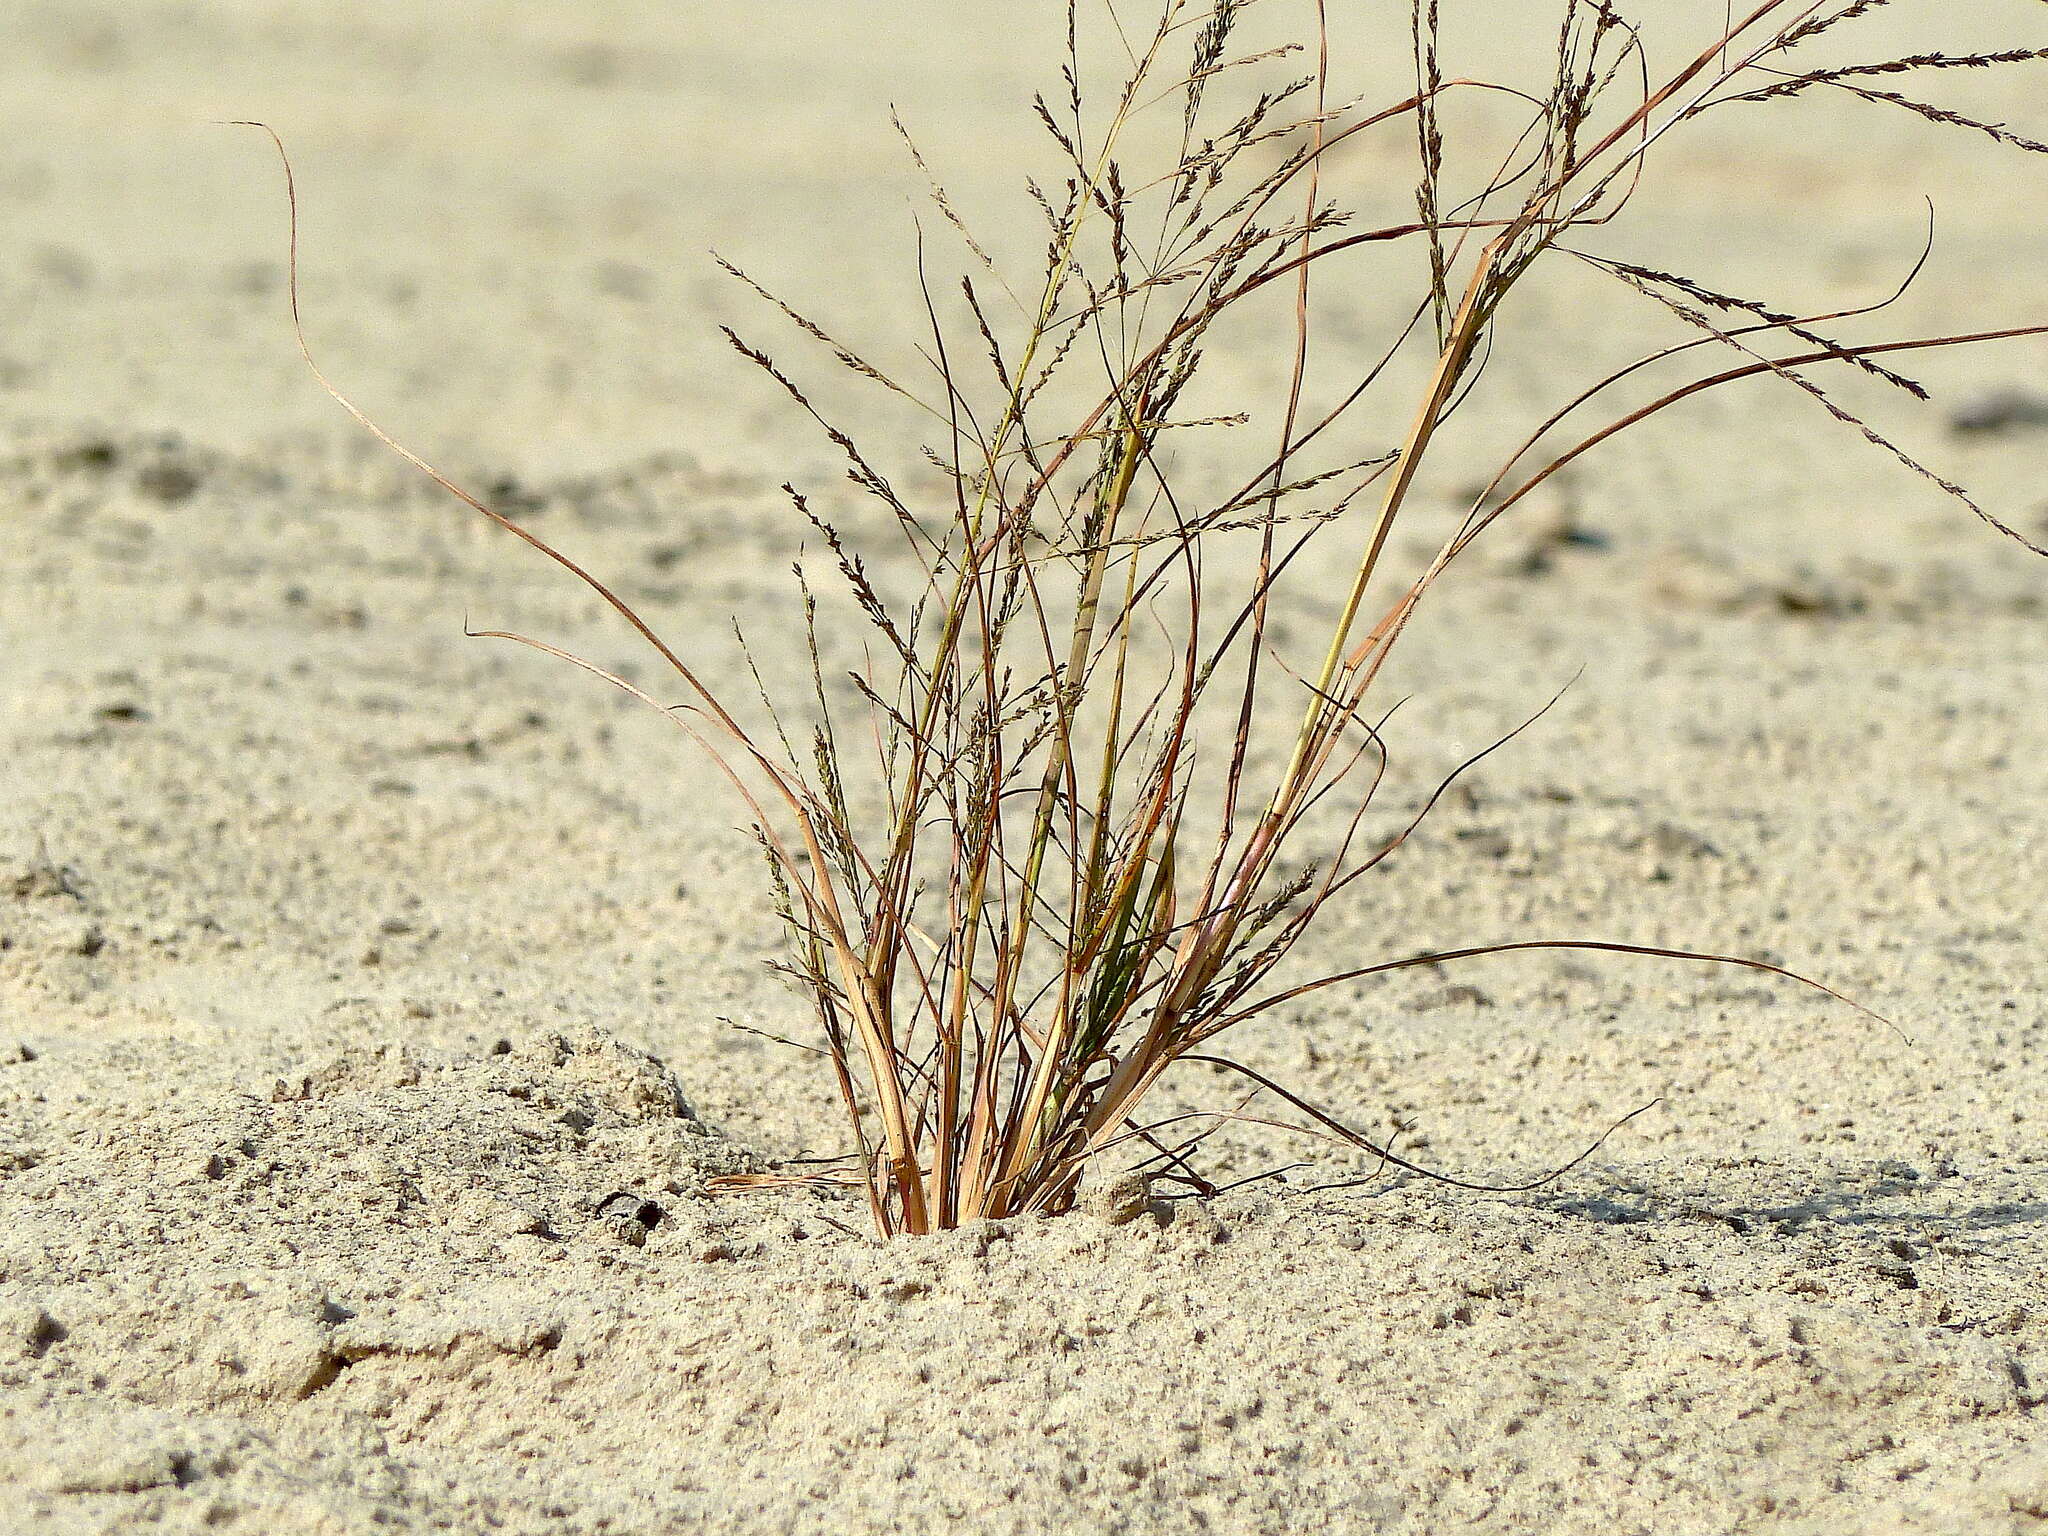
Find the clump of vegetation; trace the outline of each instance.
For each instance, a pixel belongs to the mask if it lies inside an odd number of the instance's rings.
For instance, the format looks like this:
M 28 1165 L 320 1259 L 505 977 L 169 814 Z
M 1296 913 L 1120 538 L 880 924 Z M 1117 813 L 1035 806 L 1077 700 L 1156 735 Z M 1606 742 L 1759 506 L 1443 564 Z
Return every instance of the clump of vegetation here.
M 865 547 L 790 487 L 798 523 L 820 542 L 870 659 L 842 680 L 823 661 L 820 591 L 803 582 L 814 687 L 801 705 L 745 705 L 707 681 L 603 582 L 509 516 L 418 467 L 586 583 L 655 648 L 689 697 L 679 706 L 537 639 L 502 635 L 575 662 L 667 715 L 709 753 L 751 815 L 856 1144 L 844 1163 L 883 1233 L 924 1233 L 990 1217 L 1066 1210 L 1091 1163 L 1145 1143 L 1154 1169 L 1202 1188 L 1185 1140 L 1147 1117 L 1148 1096 L 1177 1062 L 1224 1063 L 1363 1147 L 1341 1123 L 1211 1049 L 1234 1026 L 1316 990 L 1396 968 L 1516 949 L 1576 947 L 1774 967 L 1750 960 L 1620 944 L 1525 939 L 1305 976 L 1280 972 L 1312 924 L 1414 829 L 1373 841 L 1360 830 L 1388 759 L 1374 689 L 1387 659 L 1447 568 L 1550 477 L 1624 430 L 1708 391 L 1769 374 L 2012 539 L 2025 540 L 1838 402 L 1823 380 L 1853 374 L 1923 397 L 1896 358 L 2048 328 L 1846 341 L 1839 327 L 1885 307 L 1799 315 L 1595 248 L 1669 141 L 1766 103 L 1841 94 L 2026 152 L 2044 145 L 1908 94 L 1915 77 L 2038 61 L 2048 49 L 1836 62 L 1883 0 L 1763 0 L 1692 41 L 1675 69 L 1656 69 L 1638 26 L 1606 0 L 1563 0 L 1540 34 L 1547 85 L 1535 91 L 1445 72 L 1437 0 L 1417 0 L 1412 23 L 1413 90 L 1389 104 L 1339 100 L 1320 3 L 1304 46 L 1239 50 L 1246 0 L 1169 0 L 1148 35 L 1109 19 L 1122 80 L 1100 88 L 1070 4 L 1061 89 L 1034 102 L 1057 172 L 1028 186 L 1047 242 L 1035 284 L 1017 292 L 937 183 L 933 203 L 965 250 L 957 282 L 937 283 L 919 247 L 930 325 L 915 373 L 885 369 L 731 267 L 846 369 L 934 425 L 924 467 L 887 472 L 765 348 L 728 331 L 732 344 L 820 425 L 884 517 L 890 548 Z M 1503 308 L 1532 275 L 1565 262 L 1688 331 L 1561 403 L 1498 465 L 1432 559 L 1395 571 L 1390 538 L 1481 379 Z M 1310 389 L 1311 283 L 1350 284 L 1369 254 L 1402 253 L 1417 284 L 1411 315 L 1369 368 L 1327 397 Z M 1412 210 L 1371 228 L 1323 196 L 1324 168 L 1368 135 L 1403 135 L 1415 154 Z M 1251 339 L 1283 348 L 1284 389 L 1268 410 L 1198 411 L 1204 352 L 1243 311 L 1264 317 Z M 1274 613 L 1300 587 L 1331 600 L 1336 622 L 1305 658 L 1284 655 Z M 1242 449 L 1229 493 L 1201 495 L 1172 449 L 1197 432 Z M 1445 110 L 1481 93 L 1514 104 L 1520 130 L 1495 143 L 1445 131 Z

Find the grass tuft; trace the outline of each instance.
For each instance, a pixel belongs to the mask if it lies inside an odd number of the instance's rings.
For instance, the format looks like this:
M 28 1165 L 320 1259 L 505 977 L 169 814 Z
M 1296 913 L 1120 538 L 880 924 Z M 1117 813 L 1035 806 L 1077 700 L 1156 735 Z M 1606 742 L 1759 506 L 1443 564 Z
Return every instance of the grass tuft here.
M 749 811 L 791 949 L 782 967 L 813 1001 L 819 1044 L 846 1108 L 853 1150 L 833 1167 L 752 1178 L 752 1185 L 834 1179 L 864 1189 L 880 1233 L 924 1233 L 986 1218 L 1068 1210 L 1085 1169 L 1114 1154 L 1203 1192 L 1193 1156 L 1207 1130 L 1147 1115 L 1152 1091 L 1179 1062 L 1221 1065 L 1306 1115 L 1319 1133 L 1414 1166 L 1210 1046 L 1234 1026 L 1313 992 L 1381 972 L 1523 949 L 1566 948 L 1730 964 L 1804 981 L 1757 959 L 1588 940 L 1524 937 L 1302 977 L 1283 970 L 1320 914 L 1400 845 L 1437 799 L 1388 840 L 1361 831 L 1388 761 L 1374 684 L 1405 630 L 1457 556 L 1550 477 L 1631 426 L 1704 393 L 1768 374 L 2011 538 L 2028 541 L 1839 402 L 1824 380 L 1846 369 L 1924 399 L 1926 390 L 1881 358 L 2048 332 L 2043 323 L 1963 334 L 1849 340 L 1836 329 L 1890 304 L 1805 316 L 1589 247 L 1632 201 L 1663 145 L 1743 106 L 1837 92 L 2035 153 L 2040 142 L 1889 88 L 1905 77 L 2039 62 L 2037 48 L 1806 66 L 1808 44 L 1845 44 L 1884 1 L 1761 0 L 1657 68 L 1636 24 L 1606 0 L 1565 0 L 1538 38 L 1549 82 L 1541 94 L 1445 72 L 1436 0 L 1415 0 L 1410 26 L 1414 91 L 1382 106 L 1336 105 L 1322 5 L 1304 42 L 1239 50 L 1246 0 L 1168 0 L 1148 35 L 1116 27 L 1122 78 L 1100 90 L 1069 4 L 1060 88 L 1033 101 L 1054 166 L 1027 186 L 1047 241 L 1034 282 L 1014 289 L 904 131 L 942 223 L 967 253 L 957 285 L 937 281 L 920 231 L 917 269 L 930 325 L 911 368 L 883 368 L 731 263 L 720 263 L 845 371 L 919 413 L 934 437 L 903 490 L 767 349 L 728 330 L 731 345 L 825 433 L 894 536 L 868 548 L 793 486 L 789 503 L 824 551 L 835 598 L 798 567 L 812 675 L 807 699 L 731 707 L 595 575 L 402 448 L 320 378 L 365 426 L 453 494 L 588 584 L 658 652 L 690 695 L 679 707 L 540 640 L 496 634 L 572 661 L 663 712 L 711 755 Z M 1685 332 L 1561 404 L 1500 464 L 1432 558 L 1397 572 L 1388 555 L 1419 475 L 1480 388 L 1504 306 L 1531 275 L 1562 262 L 1602 275 Z M 1410 321 L 1358 377 L 1310 399 L 1311 284 L 1357 282 L 1357 263 L 1409 247 L 1421 271 Z M 1358 140 L 1407 132 L 1415 149 L 1414 216 L 1372 228 L 1323 198 L 1323 170 Z M 1272 407 L 1205 412 L 1193 404 L 1208 347 L 1247 344 L 1239 320 L 1286 358 L 1284 394 Z M 1338 616 L 1308 657 L 1285 656 L 1271 615 L 1287 589 L 1320 595 Z M 1236 447 L 1235 490 L 1203 496 L 1166 445 L 1196 432 Z M 1479 93 L 1513 103 L 1523 121 L 1503 142 L 1477 142 L 1446 127 L 1444 108 Z M 825 659 L 846 649 L 839 622 L 865 629 L 864 662 L 842 678 Z M 1291 326 L 1252 301 L 1292 296 Z M 1644 380 L 1676 365 L 1695 371 L 1651 392 Z M 1281 723 L 1282 754 L 1254 750 Z

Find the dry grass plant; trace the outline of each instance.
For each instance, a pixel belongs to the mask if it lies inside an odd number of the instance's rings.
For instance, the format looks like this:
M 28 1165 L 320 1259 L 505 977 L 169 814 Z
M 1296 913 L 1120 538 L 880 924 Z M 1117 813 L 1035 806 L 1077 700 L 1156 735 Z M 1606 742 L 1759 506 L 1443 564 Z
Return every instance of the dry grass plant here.
M 1189 1155 L 1223 1115 L 1147 1120 L 1148 1095 L 1177 1062 L 1220 1063 L 1307 1114 L 1321 1133 L 1411 1166 L 1212 1046 L 1235 1025 L 1315 991 L 1398 968 L 1519 949 L 1575 947 L 1778 968 L 1753 960 L 1599 941 L 1528 939 L 1385 960 L 1336 974 L 1276 975 L 1317 917 L 1397 847 L 1434 803 L 1375 841 L 1360 831 L 1388 761 L 1374 684 L 1421 602 L 1472 543 L 1567 465 L 1636 424 L 1708 391 L 1769 374 L 2011 538 L 2027 541 L 1839 403 L 1821 380 L 1849 372 L 1925 397 L 1891 362 L 1902 354 L 2046 332 L 2043 324 L 1956 335 L 1842 340 L 1839 327 L 1886 306 L 1800 316 L 1588 248 L 1629 202 L 1666 140 L 1761 103 L 1841 94 L 2026 152 L 2048 147 L 1902 91 L 1921 76 L 2039 61 L 2048 48 L 1829 63 L 1888 0 L 1763 0 L 1730 17 L 1660 74 L 1636 25 L 1605 0 L 1564 0 L 1544 42 L 1548 88 L 1535 92 L 1443 72 L 1438 0 L 1416 0 L 1412 93 L 1376 107 L 1336 100 L 1320 0 L 1306 47 L 1236 51 L 1246 0 L 1170 0 L 1148 32 L 1108 15 L 1107 47 L 1126 61 L 1114 90 L 1087 85 L 1081 19 L 1069 4 L 1061 91 L 1034 103 L 1059 174 L 1028 188 L 1045 223 L 1046 255 L 1034 287 L 1016 295 L 938 183 L 933 203 L 965 251 L 956 283 L 934 282 L 920 236 L 918 269 L 931 322 L 913 379 L 884 370 L 731 267 L 843 367 L 935 425 L 920 490 L 903 490 L 766 350 L 728 331 L 733 345 L 822 427 L 903 553 L 863 550 L 792 487 L 788 496 L 869 638 L 867 662 L 842 680 L 821 659 L 818 591 L 804 581 L 814 685 L 800 707 L 745 704 L 707 682 L 598 576 L 358 419 L 450 492 L 584 581 L 656 650 L 688 697 L 679 705 L 536 638 L 487 632 L 568 659 L 666 715 L 711 756 L 752 819 L 855 1144 L 836 1175 L 864 1189 L 880 1233 L 919 1233 L 1072 1205 L 1083 1169 L 1122 1148 L 1162 1177 L 1207 1190 Z M 1421 468 L 1473 394 L 1505 302 L 1535 268 L 1576 262 L 1687 329 L 1534 422 L 1427 563 L 1386 569 Z M 1343 285 L 1372 252 L 1411 252 L 1417 302 L 1374 366 L 1326 399 L 1309 401 L 1310 282 Z M 1284 397 L 1261 426 L 1190 411 L 1206 344 L 1255 297 L 1291 299 L 1293 327 L 1260 327 L 1288 356 Z M 1322 168 L 1363 135 L 1406 135 L 1417 164 L 1412 214 L 1371 228 L 1322 198 Z M 1272 615 L 1289 582 L 1335 598 L 1337 621 L 1307 659 L 1283 658 Z M 1172 440 L 1205 430 L 1245 446 L 1232 493 L 1197 497 Z M 1504 143 L 1464 143 L 1440 122 L 1447 105 L 1479 92 L 1514 104 L 1524 122 Z M 1281 717 L 1284 757 L 1254 747 Z

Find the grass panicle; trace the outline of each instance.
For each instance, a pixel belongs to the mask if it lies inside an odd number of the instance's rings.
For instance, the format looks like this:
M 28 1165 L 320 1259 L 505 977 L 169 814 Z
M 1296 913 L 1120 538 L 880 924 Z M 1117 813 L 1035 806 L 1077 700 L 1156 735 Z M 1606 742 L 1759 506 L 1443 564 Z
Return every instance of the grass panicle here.
M 812 683 L 804 699 L 731 707 L 596 576 L 358 419 L 453 494 L 568 569 L 655 647 L 689 695 L 669 706 L 618 675 L 580 664 L 666 714 L 715 759 L 751 817 L 791 948 L 783 970 L 808 995 L 851 1134 L 843 1160 L 743 1182 L 841 1181 L 863 1190 L 884 1235 L 1071 1207 L 1084 1169 L 1107 1155 L 1139 1157 L 1158 1177 L 1209 1190 L 1192 1157 L 1212 1128 L 1246 1109 L 1148 1118 L 1154 1088 L 1181 1062 L 1224 1067 L 1309 1119 L 1313 1132 L 1413 1167 L 1269 1078 L 1207 1048 L 1231 1028 L 1310 993 L 1394 969 L 1525 949 L 1574 948 L 1782 969 L 1753 959 L 1601 941 L 1523 937 L 1303 976 L 1289 965 L 1319 915 L 1400 845 L 1436 799 L 1389 838 L 1363 831 L 1389 756 L 1374 686 L 1404 631 L 1456 557 L 1546 480 L 1616 435 L 1701 393 L 1769 375 L 2013 538 L 2027 541 L 1838 402 L 1826 379 L 1845 370 L 1924 397 L 1891 358 L 2048 331 L 2041 323 L 1963 334 L 1852 339 L 1837 328 L 1887 304 L 1806 316 L 1590 247 L 1637 193 L 1660 146 L 1735 107 L 1839 93 L 2039 152 L 2034 139 L 1891 89 L 1909 76 L 2028 65 L 2042 49 L 1833 61 L 1882 1 L 1757 0 L 1657 66 L 1636 25 L 1605 0 L 1566 0 L 1533 38 L 1556 58 L 1543 94 L 1446 72 L 1436 0 L 1412 7 L 1413 92 L 1380 106 L 1339 101 L 1321 3 L 1303 45 L 1239 47 L 1246 0 L 1170 0 L 1145 35 L 1112 16 L 1121 82 L 1100 88 L 1080 17 L 1068 6 L 1061 88 L 1032 102 L 1054 164 L 1027 185 L 1048 244 L 1032 285 L 1013 287 L 904 129 L 941 221 L 967 253 L 958 281 L 939 280 L 920 230 L 916 264 L 930 330 L 886 369 L 730 263 L 725 268 L 852 376 L 915 412 L 933 438 L 899 481 L 764 347 L 729 330 L 731 345 L 824 432 L 895 536 L 868 546 L 793 486 L 789 503 L 825 558 L 801 585 Z M 1389 567 L 1421 471 L 1480 387 L 1505 305 L 1531 275 L 1563 261 L 1600 275 L 1686 331 L 1561 404 L 1501 463 L 1433 557 L 1398 573 Z M 1311 281 L 1338 290 L 1410 247 L 1422 273 L 1411 318 L 1359 376 L 1311 391 Z M 1416 157 L 1413 217 L 1371 228 L 1323 199 L 1324 170 L 1361 140 L 1407 131 Z M 1285 391 L 1269 410 L 1197 404 L 1206 350 L 1246 344 L 1240 315 L 1285 358 Z M 1317 596 L 1337 617 L 1307 656 L 1283 655 L 1272 614 L 1286 590 Z M 1235 490 L 1204 496 L 1169 447 L 1196 432 L 1236 449 Z M 1443 118 L 1453 101 L 1482 93 L 1523 117 L 1502 143 L 1468 143 Z M 1285 340 L 1260 298 L 1292 300 Z M 1826 68 L 1799 62 L 1823 35 L 1833 47 Z

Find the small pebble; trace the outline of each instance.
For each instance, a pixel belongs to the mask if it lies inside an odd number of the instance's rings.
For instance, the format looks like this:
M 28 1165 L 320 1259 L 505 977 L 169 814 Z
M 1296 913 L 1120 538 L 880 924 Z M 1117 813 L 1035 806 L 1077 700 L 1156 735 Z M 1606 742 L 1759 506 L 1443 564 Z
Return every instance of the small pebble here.
M 1108 1225 L 1119 1226 L 1130 1223 L 1151 1209 L 1150 1182 L 1143 1173 L 1133 1171 L 1098 1179 L 1085 1179 L 1078 1201 L 1079 1209 Z

